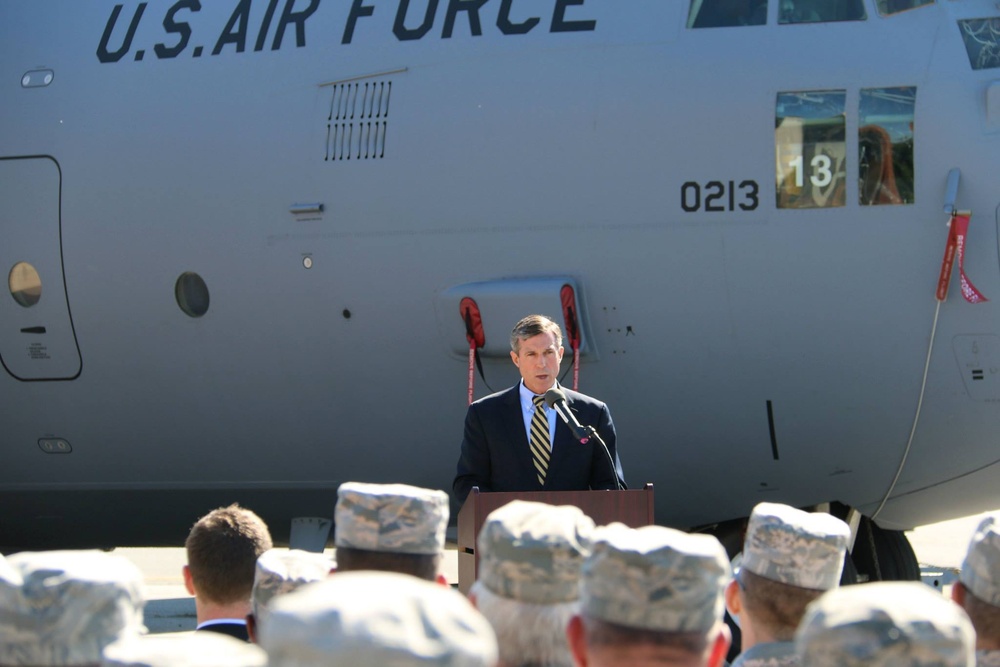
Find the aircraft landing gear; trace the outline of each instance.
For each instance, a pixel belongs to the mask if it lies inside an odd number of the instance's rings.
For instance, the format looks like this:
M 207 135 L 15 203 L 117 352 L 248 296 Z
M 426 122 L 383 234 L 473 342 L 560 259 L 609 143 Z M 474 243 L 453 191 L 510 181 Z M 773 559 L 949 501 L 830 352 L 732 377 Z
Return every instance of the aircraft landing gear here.
M 919 564 L 914 551 L 903 531 L 886 530 L 879 527 L 867 517 L 862 517 L 860 522 L 851 557 L 857 572 L 859 582 L 919 580 L 921 576 Z

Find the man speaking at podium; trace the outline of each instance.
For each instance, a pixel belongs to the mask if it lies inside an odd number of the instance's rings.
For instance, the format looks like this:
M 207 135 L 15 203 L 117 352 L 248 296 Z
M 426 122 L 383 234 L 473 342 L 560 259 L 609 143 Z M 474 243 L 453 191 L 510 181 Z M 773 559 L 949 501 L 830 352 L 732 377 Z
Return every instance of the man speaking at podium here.
M 557 379 L 564 352 L 561 329 L 557 323 L 542 315 L 530 315 L 517 323 L 511 333 L 511 358 L 523 378 L 515 387 L 478 400 L 469 406 L 453 490 L 460 505 L 475 485 L 483 492 L 555 491 L 626 488 L 616 448 L 616 434 L 608 407 L 602 402 L 588 396 L 559 387 Z M 582 434 L 558 417 L 560 411 L 584 427 L 592 426 L 600 437 L 576 437 Z M 607 445 L 607 454 L 599 439 Z

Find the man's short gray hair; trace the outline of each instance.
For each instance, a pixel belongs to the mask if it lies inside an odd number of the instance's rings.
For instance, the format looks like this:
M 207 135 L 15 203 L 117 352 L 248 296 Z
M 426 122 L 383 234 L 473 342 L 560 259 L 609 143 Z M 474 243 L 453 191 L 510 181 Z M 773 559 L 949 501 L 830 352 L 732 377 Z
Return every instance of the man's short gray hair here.
M 545 315 L 534 314 L 522 318 L 514 327 L 511 333 L 510 342 L 512 352 L 519 353 L 520 342 L 546 332 L 550 332 L 555 335 L 557 348 L 562 346 L 562 334 L 561 327 L 553 320 Z
M 566 628 L 570 620 L 579 610 L 579 601 L 548 605 L 524 603 L 502 597 L 493 593 L 479 581 L 473 584 L 470 593 L 476 597 L 476 607 L 491 624 L 497 636 L 500 660 L 505 665 L 542 664 L 555 667 L 570 667 L 574 664 L 566 636 Z

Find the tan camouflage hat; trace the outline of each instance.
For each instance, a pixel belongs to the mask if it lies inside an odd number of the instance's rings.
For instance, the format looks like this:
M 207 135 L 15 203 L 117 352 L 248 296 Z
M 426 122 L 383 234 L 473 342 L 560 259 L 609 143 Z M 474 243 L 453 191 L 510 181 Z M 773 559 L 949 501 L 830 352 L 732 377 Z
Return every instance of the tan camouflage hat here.
M 47 667 L 95 664 L 100 662 L 102 648 L 119 638 L 144 632 L 142 610 L 144 602 L 141 572 L 126 558 L 97 551 L 20 552 L 7 558 L 8 576 L 0 576 L 0 664 Z M 9 570 L 16 573 L 17 578 L 10 581 Z
M 371 551 L 435 555 L 444 551 L 446 529 L 449 517 L 449 496 L 442 491 L 399 484 L 375 484 L 348 482 L 339 486 L 335 517 L 335 543 L 338 548 L 346 547 Z
M 279 595 L 290 593 L 305 584 L 325 579 L 337 565 L 333 560 L 322 554 L 293 549 L 270 549 L 259 556 L 256 563 L 255 575 L 251 598 L 252 610 L 258 625 L 266 622 L 270 600 Z
M 879 582 L 832 589 L 810 604 L 795 637 L 796 652 L 803 667 L 973 667 L 975 663 L 975 635 L 971 623 L 963 610 L 932 588 L 920 582 Z
M 683 632 L 708 631 L 722 620 L 724 607 L 723 591 L 731 576 L 730 564 L 724 549 L 715 537 L 701 534 L 689 534 L 665 527 L 651 526 L 635 529 L 617 523 L 596 529 L 593 552 L 583 565 L 581 596 L 582 608 L 587 616 L 628 627 L 667 632 Z
M 980 523 L 971 539 L 967 554 L 962 565 L 959 579 L 963 585 L 979 599 L 991 605 L 1000 607 L 1000 522 L 996 516 L 988 516 Z
M 741 567 L 759 576 L 781 583 L 808 589 L 827 590 L 839 585 L 851 529 L 842 521 L 826 513 L 809 513 L 786 505 L 773 503 L 760 503 L 754 509 L 749 520 L 744 546 Z
M 210 632 L 188 632 L 124 638 L 109 645 L 104 649 L 103 667 L 267 667 L 267 654 L 261 648 L 222 634 Z
M 590 554 L 595 523 L 578 508 L 570 506 L 555 506 L 534 502 L 516 500 L 489 514 L 478 536 L 479 581 L 495 594 L 509 599 L 536 604 L 559 604 L 579 599 L 580 573 L 584 558 Z
M 339 573 L 322 582 L 311 584 L 273 601 L 268 624 L 261 628 L 260 644 L 269 654 L 269 667 L 317 667 L 349 665 L 353 667 L 406 667 L 410 666 L 479 667 L 493 666 L 497 660 L 496 638 L 490 625 L 463 595 L 447 587 L 398 573 L 366 571 Z

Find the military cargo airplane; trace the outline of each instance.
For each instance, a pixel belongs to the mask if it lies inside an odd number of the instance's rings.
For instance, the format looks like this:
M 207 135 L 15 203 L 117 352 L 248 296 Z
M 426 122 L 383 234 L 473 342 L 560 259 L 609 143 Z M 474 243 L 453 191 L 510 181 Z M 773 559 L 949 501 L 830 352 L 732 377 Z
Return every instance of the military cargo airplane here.
M 855 548 L 908 575 L 913 555 L 900 530 L 995 507 L 1000 484 L 1000 309 L 998 247 L 1000 148 L 1000 10 L 993 0 L 137 0 L 75 3 L 34 0 L 4 3 L 0 27 L 0 261 L 10 293 L 0 295 L 0 545 L 22 547 L 178 544 L 197 516 L 234 500 L 259 511 L 282 539 L 294 520 L 331 517 L 336 487 L 345 480 L 394 481 L 450 489 L 468 400 L 510 386 L 518 376 L 507 355 L 510 326 L 531 311 L 552 315 L 567 331 L 563 384 L 609 401 L 619 434 L 619 449 L 629 485 L 655 484 L 657 522 L 735 539 L 740 521 L 762 499 L 828 509 L 855 522 Z

